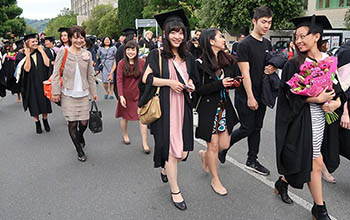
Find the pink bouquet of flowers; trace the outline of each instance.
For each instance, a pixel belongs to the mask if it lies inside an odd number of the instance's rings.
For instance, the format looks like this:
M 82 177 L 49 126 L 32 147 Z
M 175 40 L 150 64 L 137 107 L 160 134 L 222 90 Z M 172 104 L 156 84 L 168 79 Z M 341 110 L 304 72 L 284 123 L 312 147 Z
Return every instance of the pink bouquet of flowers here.
M 18 52 L 10 52 L 8 53 L 7 53 L 6 57 L 13 61 L 15 61 L 17 53 Z
M 290 87 L 291 92 L 295 94 L 304 96 L 315 97 L 319 95 L 322 91 L 328 87 L 329 91 L 333 89 L 333 81 L 335 78 L 337 67 L 337 58 L 332 56 L 318 62 L 306 62 L 300 66 L 300 72 L 295 74 L 287 83 Z M 328 124 L 332 123 L 338 119 L 338 115 L 334 112 L 330 113 L 326 113 L 325 117 Z

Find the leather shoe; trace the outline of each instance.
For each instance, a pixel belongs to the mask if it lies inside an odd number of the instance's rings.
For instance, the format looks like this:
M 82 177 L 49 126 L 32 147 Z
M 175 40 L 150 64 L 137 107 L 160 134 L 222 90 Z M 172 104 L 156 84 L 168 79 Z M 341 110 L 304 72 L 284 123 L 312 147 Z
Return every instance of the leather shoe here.
M 161 171 L 160 175 L 161 173 L 161 179 L 163 183 L 167 183 L 168 181 L 167 175 L 164 175 Z
M 281 198 L 284 203 L 288 204 L 292 204 L 293 202 L 293 200 L 289 197 L 288 192 L 288 183 L 282 180 L 282 177 L 278 177 L 280 178 L 275 182 L 275 187 L 274 191 L 276 195 L 280 195 Z
M 181 193 L 181 191 L 180 191 L 176 193 L 171 192 L 171 196 L 174 206 L 180 210 L 184 211 L 185 210 L 187 209 L 187 206 L 184 200 L 181 202 L 175 202 L 173 199 L 172 195 L 177 195 Z

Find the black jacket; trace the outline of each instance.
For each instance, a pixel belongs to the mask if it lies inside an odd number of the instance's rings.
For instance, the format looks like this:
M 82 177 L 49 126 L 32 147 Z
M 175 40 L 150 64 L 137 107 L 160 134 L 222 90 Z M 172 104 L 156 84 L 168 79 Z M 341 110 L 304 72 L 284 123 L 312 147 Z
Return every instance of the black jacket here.
M 220 92 L 224 87 L 222 83 L 222 80 L 218 80 L 214 71 L 204 62 L 202 62 L 197 59 L 195 63 L 196 76 L 195 86 L 199 97 L 201 97 L 198 107 L 197 111 L 199 114 L 199 126 L 197 127 L 195 136 L 204 140 L 207 142 L 211 142 L 212 130 L 213 126 L 217 108 L 220 101 Z M 226 123 L 227 129 L 229 134 L 231 134 L 233 128 L 239 121 L 236 113 L 233 106 L 227 90 L 226 91 L 226 101 L 224 102 L 226 111 Z M 232 66 L 228 66 L 223 68 L 225 77 L 235 77 L 237 73 L 236 69 Z M 204 85 L 203 82 L 203 76 L 204 78 Z
M 263 77 L 262 82 L 262 89 L 261 102 L 265 105 L 271 108 L 273 108 L 275 104 L 278 94 L 280 85 L 280 80 L 277 74 L 275 73 L 267 75 L 266 73 Z

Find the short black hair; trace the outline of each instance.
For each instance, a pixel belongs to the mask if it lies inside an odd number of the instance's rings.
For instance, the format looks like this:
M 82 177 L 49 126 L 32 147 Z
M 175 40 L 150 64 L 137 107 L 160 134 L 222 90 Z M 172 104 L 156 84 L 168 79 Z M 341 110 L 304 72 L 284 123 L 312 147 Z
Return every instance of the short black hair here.
M 259 19 L 263 17 L 272 17 L 272 11 L 269 7 L 265 6 L 260 6 L 262 7 L 255 8 L 253 18 L 254 19 L 257 21 Z
M 106 36 L 102 39 L 101 43 L 101 47 L 105 47 L 106 45 L 105 46 L 104 42 L 107 37 L 110 41 L 110 45 L 108 46 L 110 47 L 114 46 L 112 44 L 112 38 L 108 36 Z

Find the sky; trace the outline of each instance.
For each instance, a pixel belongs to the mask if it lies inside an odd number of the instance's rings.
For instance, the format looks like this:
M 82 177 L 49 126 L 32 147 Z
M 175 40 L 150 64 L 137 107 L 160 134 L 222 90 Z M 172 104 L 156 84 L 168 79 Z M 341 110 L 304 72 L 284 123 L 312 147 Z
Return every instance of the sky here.
M 71 0 L 17 0 L 17 5 L 23 9 L 23 11 L 21 15 L 21 17 L 32 19 L 38 19 L 53 18 L 57 16 L 63 8 L 71 8 L 70 4 Z

